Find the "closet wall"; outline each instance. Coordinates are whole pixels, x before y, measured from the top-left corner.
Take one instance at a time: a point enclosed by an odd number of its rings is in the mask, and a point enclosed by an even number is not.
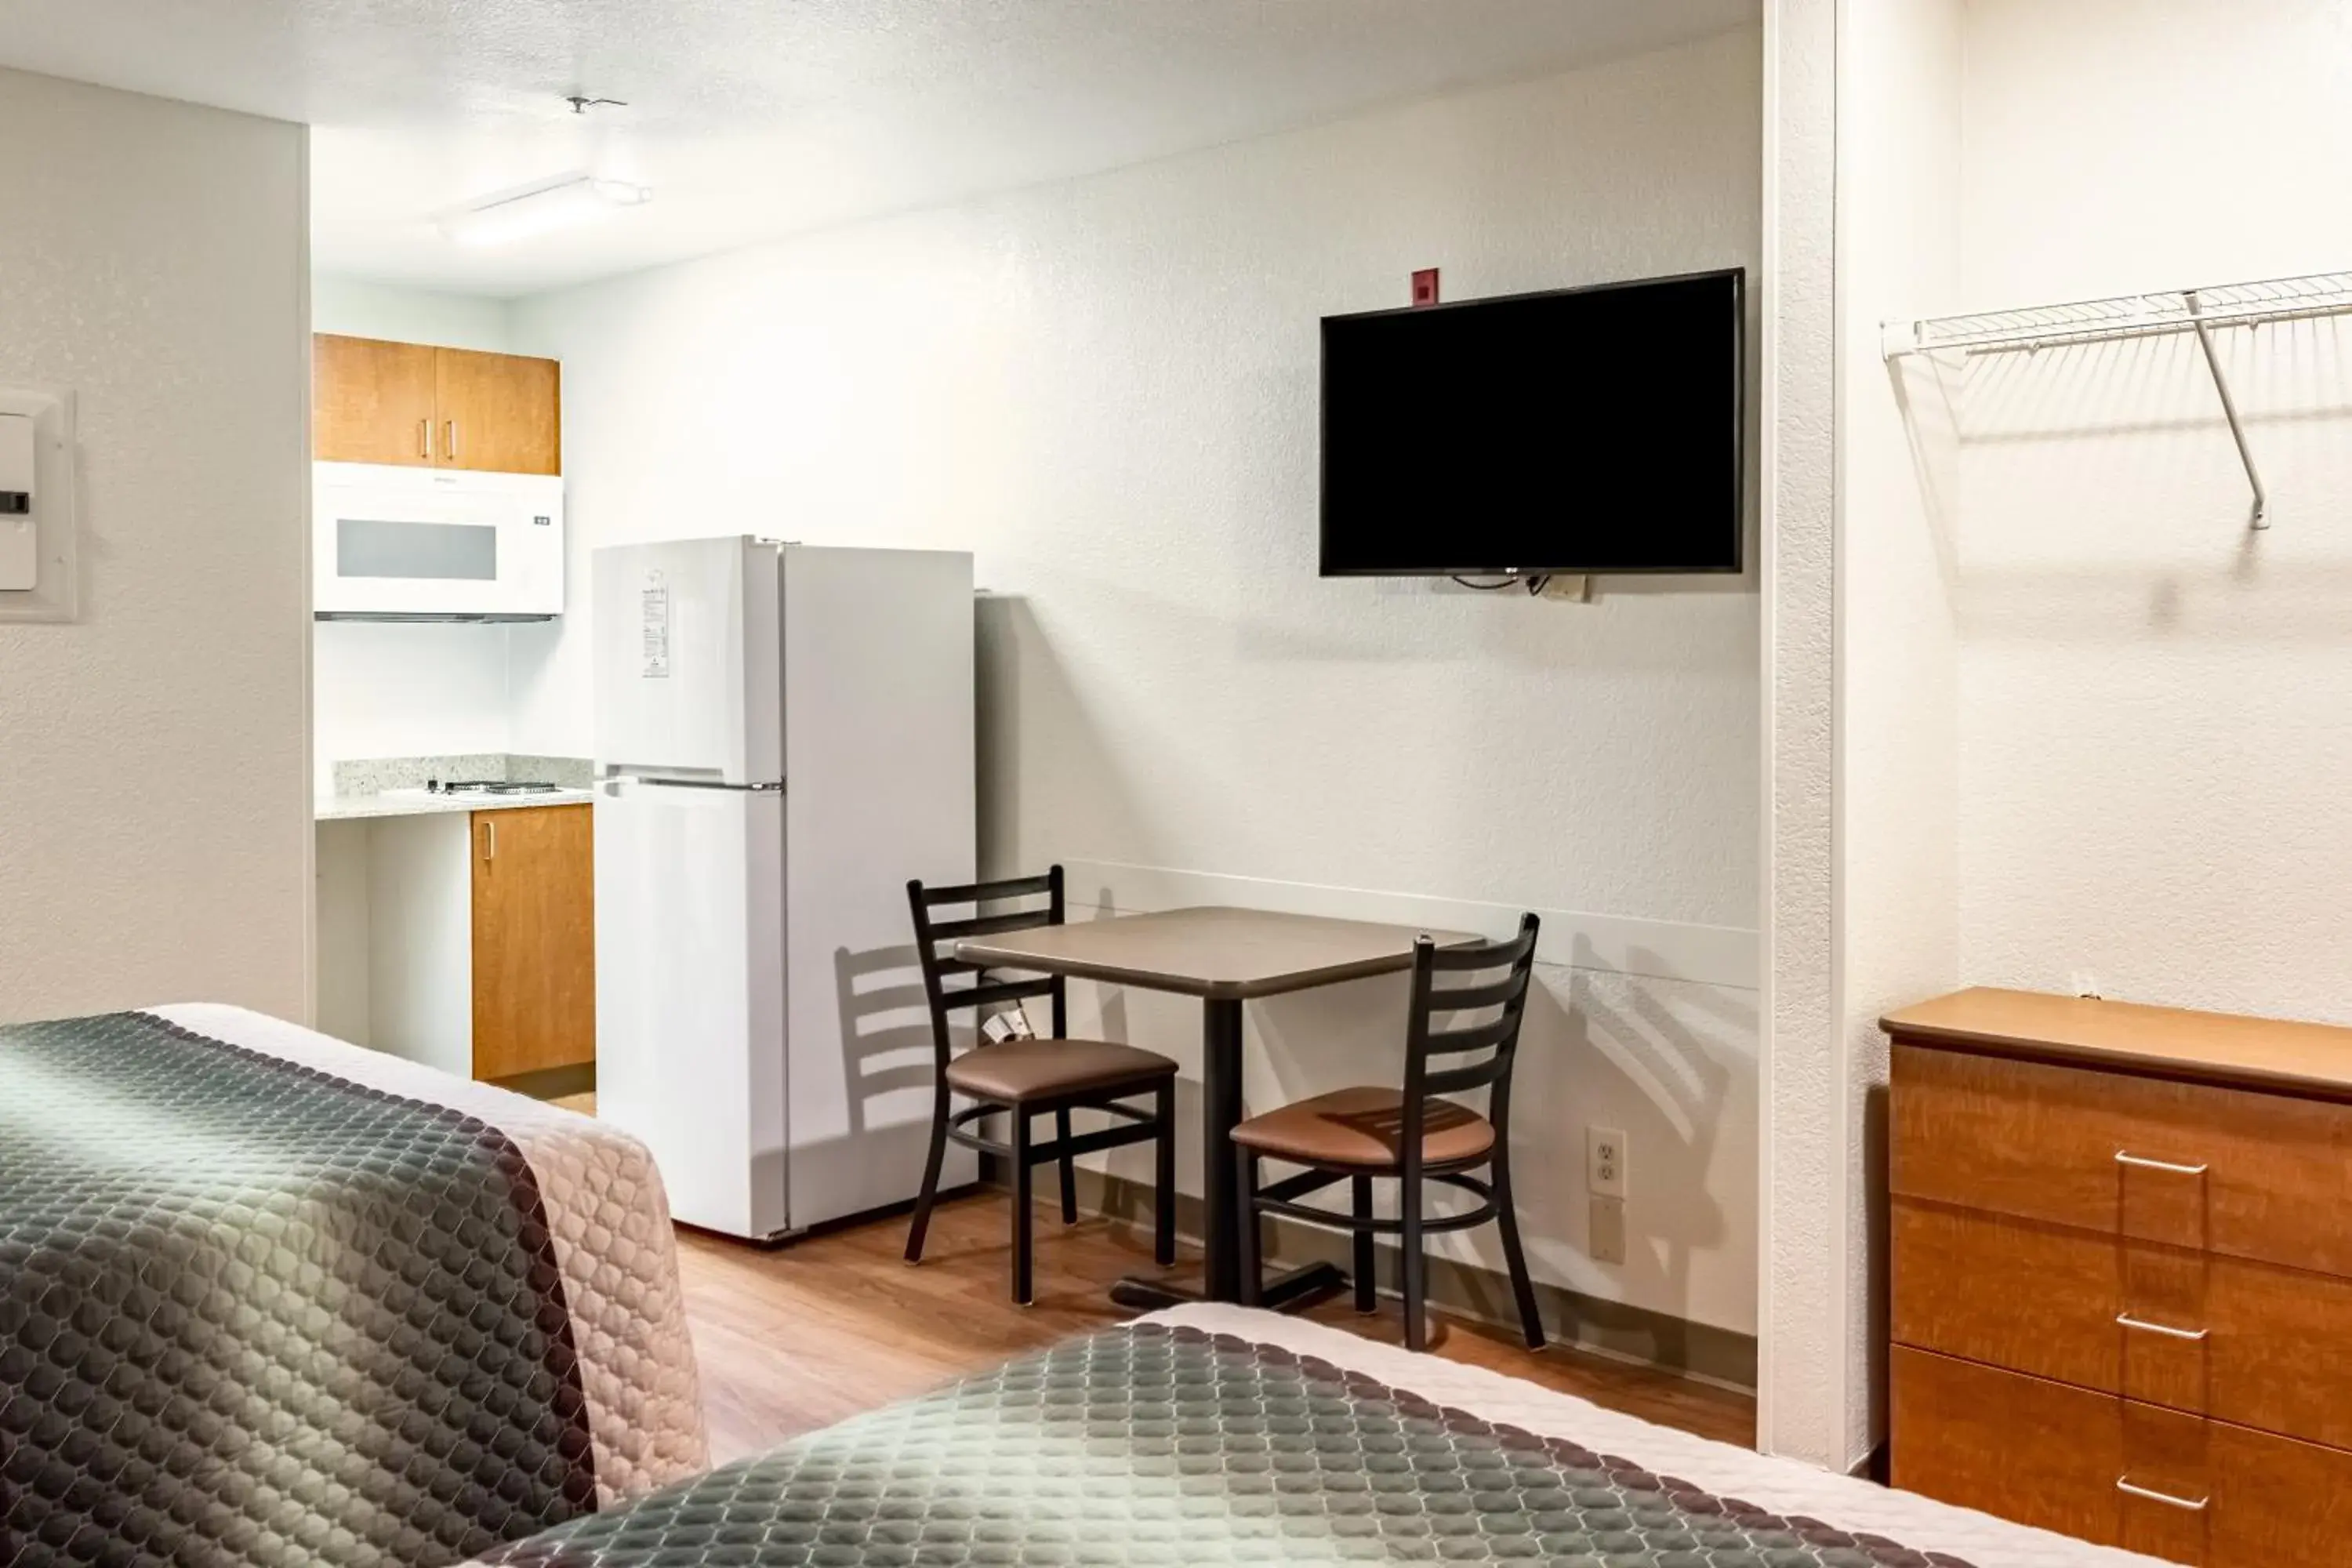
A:
[[[2273,501],[2270,531],[2249,534],[2247,485],[2193,338],[2179,336],[1976,361],[1958,398],[1957,496],[1935,498],[1957,562],[1959,969],[1966,981],[2066,990],[2083,974],[2108,995],[2352,1023],[2352,952],[2342,910],[2352,873],[2352,316],[2216,334]],[[2326,195],[2352,183],[2352,14],[2332,0],[1976,0],[1966,12],[1960,287],[1969,309],[2352,268],[2352,208]]]

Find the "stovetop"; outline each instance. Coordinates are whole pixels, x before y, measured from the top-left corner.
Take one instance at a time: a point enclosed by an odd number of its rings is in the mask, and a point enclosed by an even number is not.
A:
[[[450,781],[429,781],[425,786],[428,793],[446,794],[479,794],[507,795],[556,793],[563,787],[553,784],[531,781],[483,780],[478,781],[454,780]]]

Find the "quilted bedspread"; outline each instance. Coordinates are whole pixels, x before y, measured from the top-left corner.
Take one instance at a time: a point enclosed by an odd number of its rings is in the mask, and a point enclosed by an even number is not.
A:
[[[59,1563],[436,1568],[702,1469],[707,1456],[660,1184],[642,1149],[585,1122],[232,1008],[184,1008],[0,1027],[0,1563],[15,1568]]]
[[[1234,1309],[1185,1309],[1231,1321],[1238,1332],[1152,1321],[1088,1336],[807,1437],[767,1456],[487,1554],[499,1568],[783,1568],[787,1565],[1339,1563],[1359,1562],[1533,1563],[1561,1568],[2041,1568],[2043,1564],[2143,1563],[2133,1558],[1717,1445],[1698,1444],[1703,1462],[1759,1467],[1750,1476],[1811,1500],[1804,1511],[1726,1494],[1579,1437],[1594,1408],[1520,1383],[1547,1418],[1521,1426],[1433,1398],[1415,1385],[1471,1371]],[[1300,1335],[1343,1358],[1390,1359],[1400,1381],[1268,1342]],[[1907,1513],[1923,1533],[1908,1542],[1874,1527]],[[1929,1539],[1969,1552],[1922,1549]]]

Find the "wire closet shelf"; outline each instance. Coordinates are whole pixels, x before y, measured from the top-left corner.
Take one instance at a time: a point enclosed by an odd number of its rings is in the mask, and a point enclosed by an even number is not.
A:
[[[2185,333],[2195,334],[2253,496],[2250,526],[2257,531],[2268,527],[2268,500],[2211,334],[2218,328],[2254,328],[2273,323],[2352,314],[2352,271],[2336,271],[2280,279],[2224,284],[1889,323],[1882,328],[1882,352],[1889,362],[1909,355],[1955,351],[1969,355],[2021,352]]]

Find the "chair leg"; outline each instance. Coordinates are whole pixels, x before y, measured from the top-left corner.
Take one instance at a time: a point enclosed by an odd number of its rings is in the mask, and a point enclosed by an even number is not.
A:
[[[1262,1262],[1259,1219],[1256,1205],[1257,1156],[1252,1150],[1237,1145],[1235,1150],[1237,1179],[1235,1185],[1241,1305],[1255,1307],[1262,1303]]]
[[[1176,1101],[1173,1078],[1164,1082],[1156,1094],[1155,1187],[1154,1193],[1155,1259],[1160,1267],[1171,1266],[1176,1260]]]
[[[1367,1226],[1373,1216],[1373,1184],[1370,1177],[1359,1175],[1352,1178],[1352,1213],[1360,1226],[1353,1232],[1354,1300],[1356,1311],[1368,1314],[1377,1310],[1376,1248],[1374,1233]]]
[[[942,1079],[936,1099],[926,1165],[905,1251],[905,1260],[911,1265],[920,1260],[940,1176],[950,1114],[950,1096]]]
[[[1402,1184],[1400,1198],[1402,1225],[1401,1242],[1405,1345],[1410,1350],[1417,1352],[1426,1349],[1425,1297],[1426,1264],[1422,1226],[1423,1203],[1422,1184],[1417,1171],[1411,1171]]]
[[[1060,1197],[1063,1225],[1074,1225],[1077,1218],[1077,1204],[1074,1158],[1066,1152],[1059,1160]],[[1056,1136],[1066,1150],[1072,1137],[1071,1112],[1066,1108],[1056,1111]]]
[[[1517,1224],[1507,1152],[1499,1149],[1490,1169],[1492,1191],[1507,1264],[1527,1344],[1532,1350],[1542,1350],[1546,1342],[1538,1306],[1534,1293]]]
[[[1034,1169],[1030,1114],[1024,1108],[1015,1107],[1010,1111],[1013,1121],[1012,1149],[1013,1166],[1013,1248],[1012,1298],[1017,1304],[1029,1305],[1033,1298],[1032,1239],[1033,1236]]]

